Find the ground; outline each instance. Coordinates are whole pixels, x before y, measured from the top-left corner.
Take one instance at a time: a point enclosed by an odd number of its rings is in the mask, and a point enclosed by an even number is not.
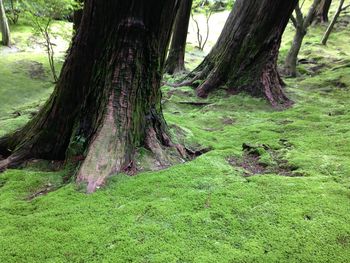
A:
[[[303,63],[299,67],[301,74],[297,79],[286,79],[288,95],[296,102],[292,108],[282,111],[273,110],[265,101],[242,94],[229,97],[223,88],[204,100],[195,98],[193,89],[164,87],[163,105],[166,119],[174,133],[183,135],[183,143],[189,146],[208,147],[212,150],[191,162],[157,172],[142,173],[137,176],[118,175],[110,178],[107,186],[90,195],[78,190],[74,183],[66,182],[66,170],[48,171],[56,165],[44,164],[33,164],[24,169],[12,169],[0,174],[0,262],[318,262],[348,262],[350,257],[350,108],[350,52],[348,31],[338,28],[325,48],[319,44],[325,26],[311,28],[300,56]],[[28,25],[13,27],[13,35],[18,51],[0,48],[0,134],[4,134],[22,125],[39,109],[52,90],[45,54],[34,45]],[[193,68],[204,55],[189,45],[187,59],[189,68]],[[288,28],[281,50],[281,63],[292,38],[292,29]],[[282,164],[287,173],[279,172]],[[214,27],[217,35],[221,28]]]

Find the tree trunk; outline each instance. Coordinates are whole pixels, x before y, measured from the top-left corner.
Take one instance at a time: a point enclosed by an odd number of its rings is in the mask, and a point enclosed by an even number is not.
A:
[[[222,85],[226,85],[231,90],[235,92],[245,91],[252,95],[265,97],[274,107],[282,107],[290,105],[291,101],[287,98],[282,89],[283,83],[277,71],[277,57],[282,35],[288,22],[290,16],[298,0],[284,1],[286,0],[237,0],[220,36],[219,40],[211,51],[201,64],[189,75],[192,79],[183,83],[187,85],[192,84],[202,79],[206,79],[197,89],[198,96],[205,97],[213,90]]]
[[[319,4],[320,4],[321,0],[314,0],[305,18],[304,17],[300,7],[298,3],[295,9],[296,14],[296,18],[292,17],[293,21],[296,31],[292,44],[292,45],[288,53],[285,61],[284,70],[286,74],[292,77],[296,77],[297,73],[297,65],[298,55],[300,51],[302,44],[304,38],[307,33],[307,30],[311,23],[314,18],[316,9]]]
[[[77,31],[81,23],[83,13],[83,9],[82,8],[83,8],[84,0],[77,0],[77,1],[81,6],[81,8],[76,9],[75,11],[74,9],[73,18],[73,28],[74,32],[78,32]]]
[[[298,26],[295,33],[291,48],[289,50],[285,61],[284,70],[286,74],[287,75],[291,77],[296,77],[297,75],[297,65],[298,55],[300,51],[304,37],[305,36],[307,32],[305,31],[303,27]]]
[[[166,63],[165,70],[167,73],[172,74],[180,72],[185,70],[185,61],[184,63],[186,44],[187,36],[192,4],[192,0],[181,0],[180,8],[176,17],[173,33],[172,40],[169,53]]]
[[[333,0],[322,0],[320,4],[319,4],[317,8],[315,17],[314,22],[314,24],[325,23],[326,23],[329,21],[328,16],[329,11],[332,1]]]
[[[322,44],[325,45],[326,45],[329,37],[335,25],[340,14],[343,10],[344,0],[340,0],[338,8],[333,18],[324,35],[321,41]]]
[[[3,3],[3,0],[0,0],[0,28],[2,36],[2,44],[6,46],[10,46],[11,45],[10,36],[10,32],[8,23],[6,15],[5,10]]]
[[[87,191],[91,192],[104,183],[107,177],[118,172],[128,172],[133,173],[137,170],[163,168],[177,162],[181,162],[187,157],[183,148],[171,142],[162,112],[160,83],[165,56],[173,22],[178,6],[178,0],[164,0],[160,2],[155,0],[145,1],[131,0],[127,1],[115,0],[86,0],[81,24],[63,67],[59,81],[51,97],[39,114],[22,129],[12,134],[0,139],[0,154],[9,156],[0,163],[0,170],[18,164],[29,158],[51,159],[82,160],[77,175],[77,181],[87,183]]]

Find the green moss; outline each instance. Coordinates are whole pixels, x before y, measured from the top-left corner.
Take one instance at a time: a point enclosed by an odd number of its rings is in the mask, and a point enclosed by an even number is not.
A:
[[[327,47],[317,45],[323,27],[316,27],[311,30],[306,42],[311,42],[302,50],[301,57],[305,54],[327,64],[318,74],[304,75],[297,79],[287,79],[287,93],[296,102],[293,107],[284,111],[274,111],[265,101],[241,94],[228,97],[224,91],[218,91],[205,100],[196,98],[190,87],[178,88],[164,87],[164,113],[173,133],[184,133],[183,143],[195,143],[214,149],[191,162],[174,166],[164,171],[143,173],[133,177],[121,175],[110,178],[106,187],[89,196],[79,191],[74,183],[63,185],[68,171],[52,172],[39,172],[35,169],[9,170],[0,175],[0,262],[239,262],[347,262],[350,257],[350,151],[350,111],[348,106],[350,102],[350,68],[345,66],[350,50],[347,31],[336,31]],[[0,50],[0,135],[20,126],[28,120],[32,111],[47,98],[52,86],[47,80],[31,80],[23,69],[16,75],[7,67],[7,63],[25,59],[45,63],[45,55],[24,53],[3,55]],[[241,169],[230,166],[226,159],[231,156],[242,156],[242,143],[257,145],[264,144],[280,152],[290,165],[298,167],[297,171],[307,175],[303,177],[285,177],[274,174],[255,176],[245,178]],[[30,196],[52,185],[56,190],[29,200]],[[292,36],[289,28],[282,46],[282,57]],[[179,103],[185,101],[199,101],[209,103],[200,107]],[[266,151],[261,150],[261,160],[266,163],[272,162]],[[201,56],[193,53],[190,68],[201,60]],[[24,114],[16,118],[12,113],[18,110]],[[144,150],[139,154],[146,157],[148,152]]]

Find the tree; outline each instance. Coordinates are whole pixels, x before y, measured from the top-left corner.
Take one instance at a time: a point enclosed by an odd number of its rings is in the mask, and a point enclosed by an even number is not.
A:
[[[3,2],[3,0],[0,0],[0,28],[2,36],[2,44],[6,46],[10,46],[11,45],[10,36],[10,31],[7,19]]]
[[[315,15],[315,11],[321,0],[314,0],[310,8],[309,9],[308,13],[305,18],[298,3],[295,9],[296,16],[291,15],[291,19],[296,30],[296,32],[293,40],[292,45],[286,57],[284,69],[286,74],[292,77],[296,77],[297,73],[297,60],[302,44],[304,38],[307,33],[308,26],[309,28]]]
[[[192,11],[191,13],[191,17],[194,22],[196,26],[196,33],[198,46],[196,47],[200,50],[203,51],[207,43],[209,37],[210,31],[209,22],[213,12],[212,7],[213,9],[213,6],[209,4],[204,4],[202,1],[202,3],[195,5],[194,10],[196,12],[204,15],[205,17],[205,22],[206,28],[205,33],[201,33],[201,28],[198,21]]]
[[[59,80],[51,97],[36,117],[23,128],[0,139],[0,154],[6,157],[0,164],[0,169],[15,166],[30,158],[73,161],[81,161],[77,174],[77,181],[87,183],[87,191],[91,192],[105,182],[106,178],[112,174],[123,172],[134,173],[139,169],[166,167],[176,162],[183,162],[187,157],[184,148],[172,142],[162,113],[160,84],[167,46],[169,41],[173,22],[180,1],[174,0],[125,1],[119,0],[86,0],[81,24],[63,67]]]
[[[84,0],[77,0],[77,7],[74,11],[73,16],[73,29],[76,33],[80,25],[82,19],[83,11]]]
[[[314,20],[314,24],[325,23],[327,23],[329,19],[328,20],[328,15],[329,11],[332,1],[333,0],[322,0],[319,4],[316,10],[316,12]]]
[[[325,45],[326,45],[329,37],[337,21],[338,17],[339,17],[341,12],[347,9],[350,5],[343,7],[345,0],[340,0],[339,5],[335,14],[323,37],[321,41],[322,44]]]
[[[180,6],[175,22],[171,44],[169,54],[166,63],[165,71],[170,74],[178,73],[185,70],[185,61],[184,63],[186,44],[187,36],[192,4],[192,0],[181,0]]]
[[[288,22],[290,16],[296,4],[297,0],[290,1],[278,0],[264,0],[260,1],[250,0],[237,0],[234,5],[233,9],[216,44],[208,55],[204,60],[187,78],[192,78],[179,85],[193,85],[205,79],[197,88],[197,94],[201,97],[205,97],[213,90],[221,85],[226,85],[234,92],[245,91],[256,96],[263,96],[275,107],[286,106],[291,103],[282,90],[283,83],[277,71],[277,58],[282,35]]]
[[[8,18],[9,19],[11,23],[16,24],[18,23],[19,18],[21,11],[21,2],[18,0],[10,0],[10,4]]]
[[[63,17],[71,13],[74,9],[76,4],[75,0],[36,0],[34,1],[23,1],[24,3],[25,9],[28,16],[32,22],[33,29],[35,34],[41,36],[44,40],[44,47],[45,47],[50,67],[54,82],[58,82],[58,77],[56,72],[55,63],[55,55],[54,44],[52,40],[55,34],[53,32],[52,28],[52,24],[56,17]]]

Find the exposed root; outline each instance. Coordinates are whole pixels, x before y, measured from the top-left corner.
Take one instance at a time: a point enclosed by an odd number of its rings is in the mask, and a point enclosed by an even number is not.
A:
[[[221,83],[221,81],[218,74],[214,72],[212,72],[208,77],[206,81],[197,88],[196,91],[197,96],[202,98],[206,98],[210,92],[219,87]]]
[[[291,164],[284,158],[283,151],[281,152],[278,150],[273,149],[267,145],[259,145],[255,146],[245,143],[242,145],[243,151],[242,157],[231,157],[227,160],[231,165],[236,167],[240,167],[244,169],[244,173],[243,175],[247,177],[255,175],[266,174],[275,174],[283,176],[293,177],[300,176],[304,176],[304,174],[297,171],[298,167]]]
[[[38,197],[41,196],[46,195],[51,192],[53,192],[57,190],[63,186],[59,185],[53,185],[49,183],[48,183],[40,189],[30,195],[25,199],[28,201],[32,201]]]
[[[21,164],[30,158],[28,154],[23,154],[17,153],[10,156],[5,159],[0,161],[0,172],[2,172],[7,169],[15,167]]]
[[[1,138],[0,139],[0,156],[2,156],[2,158],[8,157],[8,156],[12,153],[8,150],[10,137],[9,136],[5,136]],[[1,157],[0,159],[1,161]]]
[[[187,154],[191,156],[193,158],[198,157],[212,150],[212,148],[210,147],[206,147],[208,148],[202,148],[197,150],[193,150],[189,149],[186,148]]]
[[[193,86],[195,81],[199,80],[199,75],[196,76],[189,80],[188,81],[186,76],[185,78],[182,82],[178,83],[167,83],[168,86],[178,88],[176,87],[192,86]]]
[[[206,78],[210,71],[208,67],[204,67],[200,66],[199,67],[190,73],[179,83],[169,84],[170,83],[166,84],[172,87],[194,86],[196,86],[196,82]]]
[[[185,149],[182,145],[173,144],[168,136],[164,133],[161,134],[162,138],[158,139],[159,138],[154,128],[149,128],[147,134],[145,141],[146,148],[151,151],[154,155],[155,162],[156,162],[159,169],[165,168],[176,163],[180,163],[185,161],[188,157],[186,153]]]
[[[203,102],[197,102],[193,101],[195,102],[187,101],[182,101],[177,103],[181,104],[194,106],[198,106],[199,107],[211,105],[213,103]]]
[[[282,88],[283,84],[281,83],[281,79],[275,67],[274,68],[274,64],[270,65],[268,63],[265,70],[263,71],[260,79],[263,90],[264,95],[273,107],[279,107],[289,103],[289,100],[285,94]]]
[[[106,111],[107,111],[104,120],[100,129],[92,140],[91,142],[85,159],[81,166],[77,175],[77,182],[87,182],[87,192],[90,193],[95,191],[97,187],[103,185],[107,177],[116,172],[122,170],[125,165],[125,146],[123,142],[119,141],[114,119],[113,94],[111,94],[109,100]]]

